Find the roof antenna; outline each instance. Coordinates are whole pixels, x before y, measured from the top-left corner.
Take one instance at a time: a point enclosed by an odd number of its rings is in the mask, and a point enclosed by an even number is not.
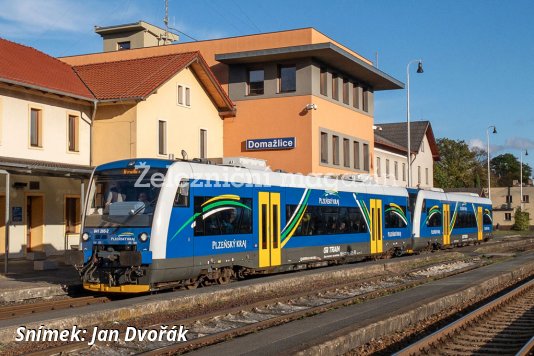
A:
[[[378,51],[376,51],[375,54],[375,66],[378,70],[379,64]]]
[[[168,0],[165,0],[165,16],[163,20],[163,21],[165,25],[165,32],[164,45],[168,43],[166,43],[167,41],[169,36],[168,35]]]

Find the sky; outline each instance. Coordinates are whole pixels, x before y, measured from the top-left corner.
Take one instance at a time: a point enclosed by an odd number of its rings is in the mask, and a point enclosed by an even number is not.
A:
[[[271,0],[267,1],[211,0],[169,0],[169,25],[187,35],[181,35],[180,41],[202,40],[307,27],[312,27],[374,62],[383,71],[404,83],[407,78],[407,64],[414,59],[423,59],[424,73],[416,74],[417,63],[410,65],[410,96],[411,120],[431,120],[436,139],[445,137],[466,142],[472,146],[486,148],[488,126],[496,125],[497,135],[489,131],[491,156],[509,152],[519,157],[521,150],[529,149],[529,156],[523,156],[525,162],[534,167],[534,3],[530,0],[377,0],[373,1],[353,0]],[[0,37],[29,46],[58,57],[102,51],[102,40],[94,31],[94,25],[105,26],[135,22],[141,20],[163,27],[165,0],[85,0],[0,0]],[[406,90],[375,92],[375,123],[406,121]]]

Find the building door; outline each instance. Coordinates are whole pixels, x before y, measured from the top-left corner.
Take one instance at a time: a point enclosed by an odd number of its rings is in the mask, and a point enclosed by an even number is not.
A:
[[[382,213],[382,200],[378,199],[370,199],[371,213],[371,254],[383,252],[383,246]]]
[[[264,267],[277,266],[281,264],[280,228],[280,193],[262,192],[258,192],[259,230],[259,267]]]
[[[5,196],[0,196],[0,253],[5,253]]]
[[[443,207],[443,245],[449,245],[450,243],[450,205],[448,204],[444,204]]]
[[[483,238],[483,208],[479,206],[477,210],[477,219],[478,235],[478,239],[480,242]]]
[[[27,231],[27,252],[38,251],[43,251],[44,218],[44,198],[41,196],[27,196],[27,225],[26,223]]]
[[[65,197],[65,232],[68,234],[75,234],[80,232],[80,197]]]

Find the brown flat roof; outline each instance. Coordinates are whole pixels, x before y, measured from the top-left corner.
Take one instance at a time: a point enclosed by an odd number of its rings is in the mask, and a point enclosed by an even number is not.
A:
[[[218,61],[226,64],[243,63],[252,63],[266,61],[288,60],[302,58],[307,58],[311,57],[332,66],[345,73],[361,80],[372,86],[374,90],[381,90],[404,89],[403,83],[357,57],[340,47],[330,42],[325,43],[258,50],[218,54],[214,57]]]

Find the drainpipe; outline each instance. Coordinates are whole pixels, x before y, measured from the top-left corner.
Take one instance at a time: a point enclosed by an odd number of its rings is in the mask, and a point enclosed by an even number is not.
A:
[[[10,228],[9,230],[10,216],[10,174],[4,170],[0,170],[0,174],[6,174],[6,181],[5,204],[5,248],[4,269],[4,273],[7,274],[8,272],[8,264],[9,242],[9,234]]]
[[[93,144],[92,140],[93,134],[92,136],[93,124],[96,116],[98,101],[96,100],[94,101],[93,102],[93,110],[91,118],[90,127],[90,145],[89,149],[90,149],[89,155],[90,163],[89,161],[89,166],[93,165],[92,164],[92,154]]]

